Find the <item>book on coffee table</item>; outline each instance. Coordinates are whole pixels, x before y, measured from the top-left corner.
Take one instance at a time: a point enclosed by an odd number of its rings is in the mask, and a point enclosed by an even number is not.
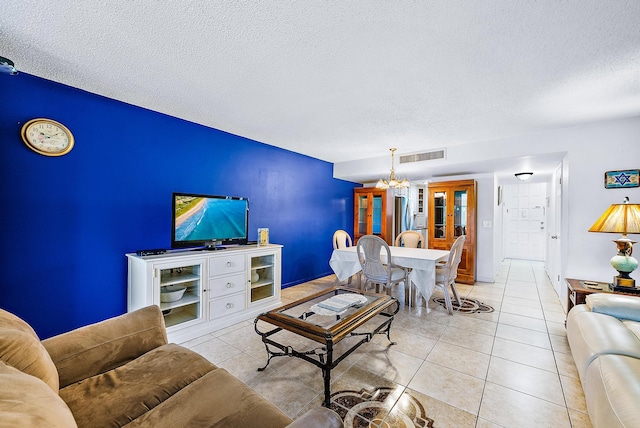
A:
[[[327,309],[337,312],[341,312],[352,306],[357,305],[363,303],[363,299],[366,303],[366,297],[357,295],[358,294],[348,295],[345,294],[341,295],[337,295],[318,303],[318,306]]]

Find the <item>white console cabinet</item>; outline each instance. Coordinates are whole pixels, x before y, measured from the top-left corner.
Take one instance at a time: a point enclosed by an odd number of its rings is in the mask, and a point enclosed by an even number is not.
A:
[[[159,305],[163,312],[169,340],[179,343],[242,321],[254,318],[261,313],[281,306],[281,245],[272,244],[267,246],[235,246],[216,251],[200,251],[196,250],[167,252],[161,255],[139,256],[134,253],[126,254],[128,261],[128,312],[153,304]],[[161,291],[167,291],[167,287],[186,288],[181,298],[171,302],[161,302]]]

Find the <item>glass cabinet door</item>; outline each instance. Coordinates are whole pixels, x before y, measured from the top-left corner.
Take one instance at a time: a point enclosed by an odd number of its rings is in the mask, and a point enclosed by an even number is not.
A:
[[[381,236],[382,232],[382,200],[383,202],[382,196],[378,195],[373,195],[372,212],[372,234],[379,236]]]
[[[466,235],[467,223],[467,190],[456,190],[454,193],[454,237],[458,237],[462,235]]]
[[[201,303],[202,297],[204,261],[194,261],[186,265],[182,262],[163,263],[154,265],[155,272],[154,277],[154,285],[158,290],[153,292],[159,298],[154,302],[159,305],[164,317],[166,327],[171,327],[183,323],[197,321],[202,322],[204,318]]]
[[[357,213],[358,217],[357,222],[357,235],[367,235],[367,217],[368,199],[367,195],[359,195],[357,199]]]
[[[432,203],[434,207],[434,221],[433,225],[434,229],[434,237],[445,239],[447,234],[446,231],[447,227],[446,223],[447,217],[447,192],[435,192]]]

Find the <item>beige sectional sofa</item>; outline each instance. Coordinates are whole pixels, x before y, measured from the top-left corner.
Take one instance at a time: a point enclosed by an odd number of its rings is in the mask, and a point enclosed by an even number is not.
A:
[[[162,313],[156,305],[40,341],[28,323],[0,308],[0,427],[100,427],[105,426],[156,427],[342,427],[342,421],[336,413],[321,407],[314,408],[294,421],[226,371],[217,367],[198,354],[176,344],[168,344]]]
[[[582,384],[591,421],[594,427],[610,428],[623,427],[640,427],[640,297],[627,296],[604,293],[587,295],[586,304],[574,306],[567,316],[567,336]]]

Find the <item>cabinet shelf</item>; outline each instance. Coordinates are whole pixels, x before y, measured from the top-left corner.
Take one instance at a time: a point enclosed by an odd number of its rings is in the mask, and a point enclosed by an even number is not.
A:
[[[253,289],[262,287],[266,286],[271,285],[273,284],[273,280],[269,279],[261,279],[254,283],[253,281],[251,284],[251,288]]]
[[[161,302],[160,305],[161,310],[166,310],[180,307],[200,302],[200,298],[196,293],[186,292],[181,299],[173,302]]]
[[[261,264],[252,265],[251,269],[253,270],[269,268],[273,267],[273,263],[259,263]]]
[[[196,281],[200,279],[200,275],[192,273],[184,273],[175,272],[171,273],[162,273],[160,282],[161,286],[173,285],[178,284],[189,282]]]
[[[268,298],[273,297],[274,293],[273,287],[259,287],[257,288],[252,288],[251,291],[251,301],[253,302]]]
[[[170,327],[185,323],[191,321],[197,320],[199,316],[199,309],[197,304],[193,304],[191,305],[178,307],[176,308],[172,308],[170,313],[164,315],[165,323],[166,327]]]

